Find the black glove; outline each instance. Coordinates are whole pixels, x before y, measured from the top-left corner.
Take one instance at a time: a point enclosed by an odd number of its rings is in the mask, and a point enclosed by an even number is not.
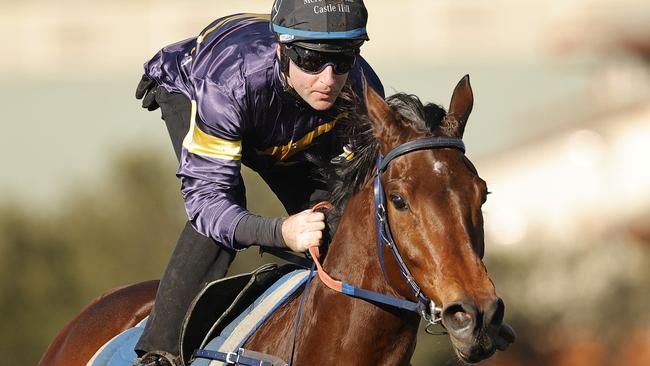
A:
[[[135,97],[138,99],[142,99],[142,107],[152,111],[160,107],[155,98],[158,86],[157,82],[145,75],[143,75],[141,80],[138,84],[136,88]]]

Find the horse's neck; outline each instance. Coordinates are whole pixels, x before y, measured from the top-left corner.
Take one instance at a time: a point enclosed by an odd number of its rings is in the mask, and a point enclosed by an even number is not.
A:
[[[313,319],[329,319],[311,330],[315,333],[305,335],[317,337],[329,333],[333,337],[343,337],[349,340],[345,346],[340,345],[339,352],[359,352],[380,354],[383,358],[379,360],[368,354],[362,357],[371,364],[407,364],[413,351],[419,320],[417,315],[384,306],[380,307],[365,300],[351,298],[331,290],[319,282],[312,290],[313,299],[308,306],[307,314],[313,310]],[[325,270],[333,277],[357,287],[393,296],[398,294],[386,283],[378,261],[372,193],[371,187],[367,187],[351,198],[333,239],[324,264]]]
[[[385,293],[392,290],[385,281],[379,264],[376,240],[376,231],[371,189],[367,187],[351,198],[337,228],[337,232],[334,236],[323,267],[334,277],[359,287],[374,291]]]

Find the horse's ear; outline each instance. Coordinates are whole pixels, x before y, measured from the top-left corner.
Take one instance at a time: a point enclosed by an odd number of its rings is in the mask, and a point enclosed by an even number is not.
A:
[[[391,149],[395,144],[395,140],[400,136],[399,123],[394,112],[381,95],[380,95],[371,87],[366,84],[364,88],[364,94],[366,106],[373,130],[374,137],[379,141],[383,152]]]
[[[371,87],[366,84],[365,91],[365,99],[369,117],[374,128],[376,133],[382,128],[376,128],[381,126],[382,122],[388,121],[394,118],[392,109],[390,107],[382,97]]]
[[[462,138],[465,127],[468,119],[473,107],[473,93],[471,88],[469,75],[465,75],[458,83],[454,90],[451,100],[449,110],[442,123],[445,133],[458,138]]]

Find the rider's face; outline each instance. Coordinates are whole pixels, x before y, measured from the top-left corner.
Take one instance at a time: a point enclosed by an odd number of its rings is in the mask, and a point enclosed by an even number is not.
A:
[[[333,67],[329,65],[318,74],[311,74],[303,71],[290,60],[289,73],[287,80],[290,86],[293,87],[300,97],[316,110],[326,110],[332,107],[344,86],[347,80],[349,73],[339,74],[334,73]]]

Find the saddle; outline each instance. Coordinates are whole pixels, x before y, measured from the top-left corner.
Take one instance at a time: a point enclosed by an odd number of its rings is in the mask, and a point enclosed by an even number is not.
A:
[[[296,294],[309,277],[309,271],[300,266],[290,264],[281,266],[270,264],[261,267],[253,272],[223,279],[209,283],[193,301],[184,319],[180,341],[180,361],[182,366],[200,366],[215,365],[211,360],[227,359],[231,364],[246,365],[283,366],[287,363],[276,357],[240,348],[260,324],[282,303]],[[131,366],[138,361],[134,348],[144,329],[148,316],[135,326],[117,335],[101,347],[88,362],[86,366]]]
[[[304,267],[291,264],[279,266],[275,264],[267,264],[250,273],[222,279],[209,283],[197,296],[191,304],[183,322],[180,340],[180,356],[182,365],[190,365],[193,353],[198,349],[205,349],[207,344],[216,337],[248,308],[271,286],[288,273],[299,270],[304,270]]]

